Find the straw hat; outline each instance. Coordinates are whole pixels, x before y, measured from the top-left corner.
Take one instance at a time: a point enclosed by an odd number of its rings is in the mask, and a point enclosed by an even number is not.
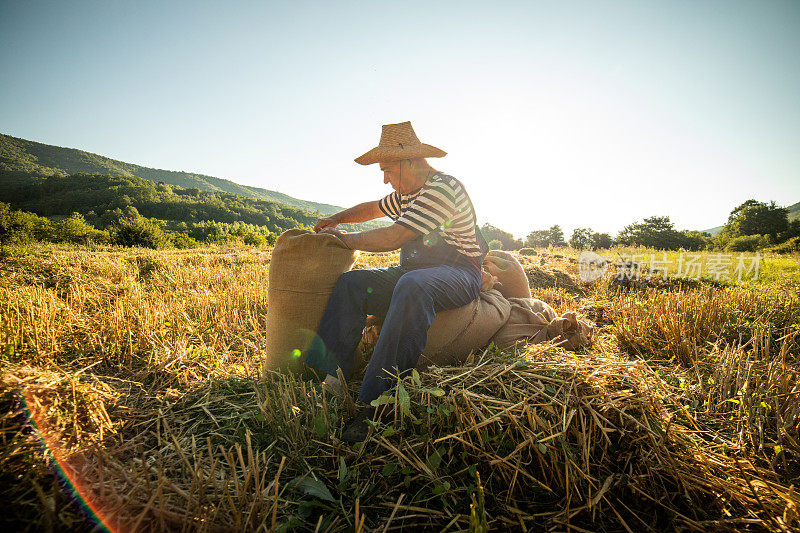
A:
[[[358,164],[367,165],[379,162],[390,162],[408,159],[445,156],[446,152],[430,145],[421,143],[411,125],[410,121],[400,123],[383,125],[379,145],[354,160]]]

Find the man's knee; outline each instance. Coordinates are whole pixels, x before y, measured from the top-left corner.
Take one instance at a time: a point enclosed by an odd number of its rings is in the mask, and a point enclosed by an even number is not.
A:
[[[363,285],[365,277],[364,272],[360,270],[350,270],[341,274],[336,283],[335,289],[346,290],[349,292],[352,290],[358,290]]]
[[[427,296],[427,292],[426,289],[428,285],[426,277],[418,270],[408,272],[401,277],[394,289],[393,298],[400,296],[409,296],[418,297]]]
[[[347,295],[358,299],[364,301],[369,298],[374,299],[380,295],[380,280],[375,271],[368,269],[358,269],[345,272],[338,279],[334,288],[334,293],[338,295]]]

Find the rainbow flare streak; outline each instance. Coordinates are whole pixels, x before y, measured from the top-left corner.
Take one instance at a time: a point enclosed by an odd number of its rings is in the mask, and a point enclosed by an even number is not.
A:
[[[108,521],[104,517],[99,508],[97,502],[92,503],[88,497],[90,493],[82,486],[76,475],[70,476],[69,472],[71,469],[66,466],[66,462],[59,448],[56,444],[56,439],[46,431],[41,430],[47,426],[43,417],[34,412],[29,406],[33,404],[29,396],[30,392],[26,392],[20,395],[19,400],[24,413],[30,426],[36,434],[46,460],[52,468],[62,490],[71,496],[81,509],[89,522],[96,524],[92,531],[113,532],[107,525]]]

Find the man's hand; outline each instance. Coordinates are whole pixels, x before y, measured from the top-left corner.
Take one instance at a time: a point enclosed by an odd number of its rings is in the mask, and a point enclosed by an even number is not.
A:
[[[342,232],[331,227],[324,227],[318,231],[318,233],[329,234],[339,237],[341,239]]]
[[[325,227],[320,230],[319,233],[324,234],[328,234],[336,236],[340,240],[349,248],[351,248],[347,241],[347,235],[352,235],[329,227]]]
[[[319,219],[314,229],[315,232],[319,232],[325,228],[334,228],[341,223],[357,223],[369,221],[384,216],[384,213],[380,210],[379,201],[375,201],[365,202],[326,217]]]
[[[314,231],[318,233],[322,230],[326,228],[334,229],[338,226],[339,222],[332,216],[330,217],[320,218],[314,228]]]

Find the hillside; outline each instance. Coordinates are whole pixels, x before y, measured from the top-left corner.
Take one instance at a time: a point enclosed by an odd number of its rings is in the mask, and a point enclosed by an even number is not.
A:
[[[210,176],[179,171],[161,170],[124,162],[76,149],[54,146],[0,134],[0,179],[4,181],[12,180],[23,186],[30,177],[57,176],[65,176],[76,173],[136,176],[155,182],[160,182],[188,189],[195,188],[205,191],[229,193],[255,199],[282,203],[310,211],[318,211],[322,214],[329,214],[342,209],[337,206],[298,199],[276,191],[242,185],[229,180]]]
[[[129,176],[79,173],[66,176],[28,177],[29,183],[19,184],[0,180],[0,199],[13,209],[31,213],[57,221],[78,212],[94,228],[105,230],[117,224],[122,218],[142,216],[162,222],[165,229],[178,233],[185,233],[196,239],[207,242],[218,240],[221,234],[256,232],[277,235],[288,229],[299,227],[312,227],[318,218],[317,214],[307,210],[277,202],[243,197],[239,195],[217,191],[213,192],[158,183],[135,176]],[[343,224],[339,227],[346,231],[356,231],[378,227],[383,222],[371,221],[359,224]]]
[[[724,227],[725,226],[718,226],[713,228],[702,230],[700,231],[705,232],[711,234],[712,236],[716,236],[717,235],[721,232]]]
[[[789,209],[788,217],[790,221],[800,219],[800,202],[799,202],[787,207],[788,211]]]

